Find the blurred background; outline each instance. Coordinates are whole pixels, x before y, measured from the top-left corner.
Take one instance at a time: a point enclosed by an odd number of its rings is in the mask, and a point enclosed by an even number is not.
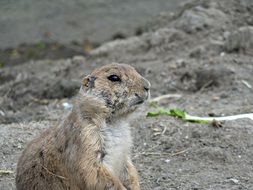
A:
[[[173,11],[184,0],[158,0],[156,1],[148,0],[79,0],[70,1],[64,0],[41,1],[27,0],[22,0],[18,1],[12,0],[0,0],[0,34],[1,48],[5,48],[14,47],[23,43],[35,43],[39,41],[46,41],[50,40],[57,41],[60,43],[69,43],[75,41],[82,43],[85,39],[99,44],[112,38],[112,36],[118,33],[122,34],[124,36],[134,35],[137,27],[144,23],[149,19],[165,11]]]
[[[140,35],[142,32],[141,27],[149,20],[163,12],[174,11],[183,0],[159,0],[155,1],[151,0],[106,0],[82,0],[66,1],[62,0],[44,1],[24,0],[20,1],[2,0],[0,2],[0,52],[4,55],[0,56],[0,61],[1,65],[32,59],[70,57],[75,54],[82,54],[94,47],[96,47],[102,43],[117,38],[123,38],[134,35]],[[11,53],[10,49],[18,50],[12,52]],[[53,53],[50,49],[54,49]]]

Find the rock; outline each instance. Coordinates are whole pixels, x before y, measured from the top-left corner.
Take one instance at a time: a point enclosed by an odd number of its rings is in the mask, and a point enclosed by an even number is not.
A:
[[[171,43],[175,41],[178,41],[184,37],[185,35],[183,32],[177,29],[173,28],[162,28],[154,32],[151,32],[145,33],[140,36],[136,37],[132,37],[125,39],[121,40],[117,40],[110,42],[104,44],[91,52],[92,57],[93,56],[104,56],[115,54],[130,53],[135,54],[139,52],[146,52],[150,50],[151,48],[160,47],[165,45],[166,46]]]
[[[200,46],[195,48],[190,52],[189,57],[192,58],[200,58],[204,53],[205,55],[206,50],[204,46]]]
[[[228,52],[237,52],[237,51],[248,54],[252,54],[253,52],[253,27],[251,26],[243,26],[245,27],[241,27],[237,30],[233,32],[228,32],[227,30],[224,34],[225,38],[226,36],[225,46],[225,50]]]
[[[146,44],[143,40],[138,37],[132,37],[125,40],[126,39],[121,40],[117,40],[110,42],[106,43],[98,48],[90,52],[92,56],[106,55],[110,52],[114,51],[118,49],[120,49],[125,52],[127,51],[134,50],[141,48],[142,46],[146,46]]]
[[[231,161],[231,155],[230,155],[223,149],[219,147],[202,147],[204,148],[200,148],[197,152],[198,153],[196,153],[198,157],[206,160],[219,162],[224,163],[222,162],[227,162]]]
[[[41,98],[52,99],[58,98],[56,99],[65,98],[69,98],[76,94],[77,91],[80,87],[80,83],[76,81],[74,81],[63,79],[57,79],[53,81],[50,82],[52,83],[45,84],[44,83],[45,87],[42,91]]]
[[[229,69],[220,66],[220,67],[210,69],[204,68],[197,70],[196,71],[196,89],[199,90],[203,88],[207,88],[213,86],[217,86],[229,84],[232,82],[232,73]]]
[[[184,37],[184,35],[181,31],[174,28],[162,28],[152,33],[148,33],[144,35],[143,36],[143,40],[147,42],[148,41],[150,42],[150,46],[154,47],[162,44],[167,44],[178,40],[178,41]]]
[[[198,31],[203,30],[208,27],[213,26],[222,25],[225,21],[227,19],[225,14],[222,11],[215,8],[205,8],[201,6],[197,6],[193,9],[185,10],[182,15],[177,21],[176,26],[181,29],[188,33],[193,33]]]
[[[248,9],[253,8],[253,1],[251,0],[241,0],[240,2],[241,6],[242,6]]]
[[[78,56],[74,56],[72,60],[73,63],[76,64],[83,64],[86,60],[87,59],[83,56],[82,56],[76,55]]]

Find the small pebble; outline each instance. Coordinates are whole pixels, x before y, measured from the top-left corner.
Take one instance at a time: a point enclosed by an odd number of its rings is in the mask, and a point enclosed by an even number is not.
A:
[[[230,179],[228,180],[234,183],[237,184],[239,183],[239,180],[234,178],[230,178],[232,179]]]
[[[73,104],[66,102],[62,103],[62,104],[64,108],[65,109],[69,110],[73,108]]]
[[[212,99],[213,101],[217,101],[221,99],[220,98],[219,96],[213,96]]]
[[[220,55],[222,57],[226,54],[223,52],[221,52]]]

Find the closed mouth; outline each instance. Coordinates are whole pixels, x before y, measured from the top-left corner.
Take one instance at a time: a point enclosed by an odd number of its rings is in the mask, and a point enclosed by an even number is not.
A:
[[[144,103],[144,100],[139,98],[135,100],[134,99],[131,103],[131,106],[139,105]]]
[[[140,104],[144,103],[144,100],[141,99],[142,100],[135,101],[137,102],[134,104],[138,105],[136,104]]]

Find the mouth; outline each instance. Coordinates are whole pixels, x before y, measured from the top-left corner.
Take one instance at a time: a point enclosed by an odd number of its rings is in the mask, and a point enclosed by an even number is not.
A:
[[[143,104],[145,101],[143,99],[137,98],[139,99],[136,99],[131,102],[131,106],[134,106]]]

